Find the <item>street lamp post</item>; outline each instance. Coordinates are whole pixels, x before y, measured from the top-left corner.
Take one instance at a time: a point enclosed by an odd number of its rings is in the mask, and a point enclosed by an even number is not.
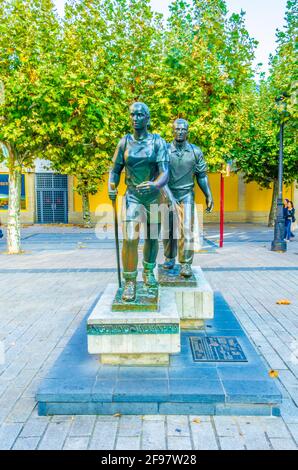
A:
[[[274,239],[271,245],[271,251],[283,252],[287,251],[287,244],[284,239],[285,237],[285,222],[283,214],[283,145],[284,125],[283,114],[281,114],[281,118],[279,136],[279,154],[278,177],[278,191],[277,206],[277,210],[274,228]],[[285,111],[285,105],[284,96],[277,99],[277,104],[282,104],[283,108],[283,111]]]

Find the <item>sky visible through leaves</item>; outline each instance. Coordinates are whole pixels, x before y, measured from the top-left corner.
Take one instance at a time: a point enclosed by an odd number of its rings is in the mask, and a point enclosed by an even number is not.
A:
[[[259,63],[263,64],[261,70],[267,72],[268,70],[268,62],[269,54],[275,52],[275,34],[276,28],[282,29],[284,22],[284,16],[286,5],[286,0],[225,0],[230,13],[236,12],[240,12],[241,9],[246,11],[246,25],[250,35],[260,42],[256,52],[255,66]],[[168,6],[172,0],[151,0],[152,7],[157,11],[163,13],[166,17],[168,14]],[[63,15],[63,7],[66,0],[54,0],[57,6],[59,13]]]

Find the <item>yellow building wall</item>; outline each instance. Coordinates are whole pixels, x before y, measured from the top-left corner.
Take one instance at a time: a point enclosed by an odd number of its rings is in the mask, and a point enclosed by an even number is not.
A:
[[[238,211],[238,175],[232,175],[229,177],[224,177],[224,195],[225,193],[224,201],[225,211],[228,212]],[[214,211],[217,212],[220,210],[220,174],[214,174],[208,174],[210,185],[214,200]],[[205,205],[205,199],[203,194],[196,184],[195,189],[195,199],[196,203]]]
[[[237,211],[238,207],[238,175],[233,175],[225,179],[225,211]],[[100,184],[98,193],[90,197],[90,211],[95,212],[99,204],[111,204],[108,195],[108,175],[106,175],[105,180]],[[220,174],[209,174],[209,179],[211,188],[215,203],[215,211],[219,211],[220,203]],[[82,211],[82,197],[74,190],[74,209],[77,213]],[[205,205],[205,199],[203,194],[196,184],[195,195],[195,199],[196,203]],[[124,175],[122,175],[118,189],[118,195],[124,195],[126,187],[124,180]],[[76,183],[76,179],[74,179],[74,186]]]
[[[264,189],[259,186],[256,182],[246,183],[245,202],[245,207],[247,211],[251,211],[262,212],[270,211],[272,199],[272,187],[269,189]],[[292,200],[293,198],[293,186],[285,187],[284,185],[283,192],[283,197]]]
[[[94,195],[91,195],[89,199],[90,207],[90,212],[95,212],[97,208],[100,204],[106,204],[111,205],[111,202],[108,196],[108,173],[105,177],[104,181],[100,184],[98,192]],[[77,212],[82,212],[82,197],[74,190],[74,210]],[[124,180],[126,175],[122,174],[118,188],[118,195],[124,195],[126,188]],[[76,185],[76,178],[74,178],[74,188]],[[112,206],[111,209],[112,211]]]
[[[226,221],[246,222],[247,221],[261,222],[266,223],[268,219],[269,212],[271,207],[272,189],[263,189],[255,182],[249,183],[244,185],[244,190],[239,189],[243,183],[240,182],[241,177],[236,174],[232,174],[228,177],[224,177],[224,190],[225,194],[224,203],[225,217]],[[112,206],[108,196],[108,174],[100,185],[98,193],[94,196],[90,196],[90,210],[94,215],[99,205],[105,205],[102,214],[107,214],[112,213]],[[218,221],[220,206],[220,174],[211,173],[208,175],[215,203],[214,210],[211,215],[206,216],[206,221]],[[73,194],[74,211],[77,215],[75,220],[80,223],[82,208],[82,199],[75,190]],[[203,194],[196,184],[195,189],[195,199],[196,203],[201,204],[205,207],[205,199]],[[285,187],[283,196],[293,200],[294,196],[294,184],[288,187]],[[118,190],[120,196],[124,195],[126,187],[124,181],[126,175],[122,174]],[[74,188],[76,181],[74,177]]]

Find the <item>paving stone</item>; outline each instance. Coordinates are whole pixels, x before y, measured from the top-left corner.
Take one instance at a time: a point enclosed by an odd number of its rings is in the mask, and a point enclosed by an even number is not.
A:
[[[22,424],[14,423],[6,423],[1,426],[0,431],[0,449],[3,450],[10,450],[12,447],[14,443],[22,428]]]
[[[270,450],[270,445],[262,428],[259,423],[257,423],[246,425],[241,425],[241,433],[243,436],[245,445],[247,450]]]
[[[262,420],[263,428],[269,438],[280,438],[289,439],[290,435],[288,430],[283,421],[281,418],[268,418]]]
[[[12,383],[6,390],[2,396],[0,402],[0,412],[2,408],[10,409],[15,405],[17,401],[21,396],[23,391],[22,388],[15,388]]]
[[[141,432],[142,426],[142,420],[140,416],[122,416],[120,420],[119,421],[119,436],[124,437],[132,437],[139,436]]]
[[[210,421],[201,421],[198,423],[191,420],[190,421],[192,439],[194,444],[194,450],[218,450],[218,444],[212,424]],[[200,418],[193,418],[197,420]]]
[[[168,439],[168,444],[167,449],[170,450],[192,450],[192,446],[191,442],[190,437],[182,436],[181,437],[177,436],[169,436]]]
[[[73,423],[72,423],[69,435],[72,436],[87,436],[91,435],[93,430],[96,418],[96,416],[87,415],[85,416],[78,416],[74,417]]]
[[[274,450],[297,450],[298,448],[294,441],[291,439],[273,438],[269,440]]]
[[[24,368],[21,372],[14,380],[14,384],[17,388],[24,387],[28,386],[32,380],[36,373],[36,370],[34,369],[28,369]]]
[[[180,415],[173,415],[171,416],[167,416],[167,430],[168,436],[189,436],[190,434],[189,420],[187,416]]]
[[[41,420],[34,418],[30,418],[25,424],[20,435],[21,438],[37,437],[41,437],[43,434],[48,424],[48,419],[46,420]]]
[[[214,424],[215,422],[216,431],[219,437],[235,437],[239,436],[239,430],[233,417],[225,416],[214,416]]]
[[[221,437],[219,438],[220,442],[220,446],[221,450],[245,450],[244,439],[239,437]]]
[[[17,401],[17,402],[10,413],[7,418],[7,421],[14,422],[25,422],[29,417],[36,406],[36,402],[34,399],[28,398],[22,398]]]
[[[89,437],[84,437],[80,436],[82,437],[68,437],[65,442],[63,448],[63,450],[87,450],[89,441]]]
[[[96,423],[89,447],[92,450],[110,450],[114,449],[118,423],[117,421],[105,421],[101,420]]]
[[[298,444],[298,423],[287,423],[288,428],[290,432],[297,444]]]
[[[286,399],[287,400],[283,400],[283,402],[281,406],[281,410],[282,416],[285,422],[288,423],[297,423],[298,425],[298,408],[292,400]]]
[[[48,427],[39,445],[39,450],[60,450],[62,449],[71,424],[71,420],[66,421],[56,422],[51,422]]]
[[[165,422],[157,419],[156,421],[150,420],[144,420],[143,423],[142,437],[141,448],[144,450],[162,450],[166,449],[166,435]]]
[[[119,436],[117,440],[116,446],[116,450],[139,450],[140,448],[140,436],[138,437],[131,437]]]
[[[21,437],[17,439],[13,447],[13,450],[36,450],[40,439],[37,437],[27,437],[25,438]]]

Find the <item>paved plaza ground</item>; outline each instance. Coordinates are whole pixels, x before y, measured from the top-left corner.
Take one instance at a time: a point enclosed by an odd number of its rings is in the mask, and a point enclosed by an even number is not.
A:
[[[262,225],[236,224],[225,226],[225,244],[223,249],[218,249],[218,226],[206,225],[204,245],[200,253],[196,254],[194,264],[201,266],[213,289],[221,292],[243,326],[252,342],[268,366],[268,373],[272,369],[278,372],[278,377],[274,379],[283,393],[282,417],[184,416],[66,416],[38,417],[35,394],[40,383],[86,314],[92,303],[109,283],[117,280],[112,227],[98,226],[96,237],[94,230],[68,226],[33,226],[22,229],[24,254],[12,256],[5,254],[5,240],[0,240],[0,287],[1,291],[0,326],[0,337],[5,347],[5,363],[0,366],[0,449],[150,449],[154,450],[249,449],[297,449],[298,435],[298,240],[288,243],[288,253],[280,254],[269,251],[273,231]],[[279,299],[290,299],[291,305],[276,305]]]

